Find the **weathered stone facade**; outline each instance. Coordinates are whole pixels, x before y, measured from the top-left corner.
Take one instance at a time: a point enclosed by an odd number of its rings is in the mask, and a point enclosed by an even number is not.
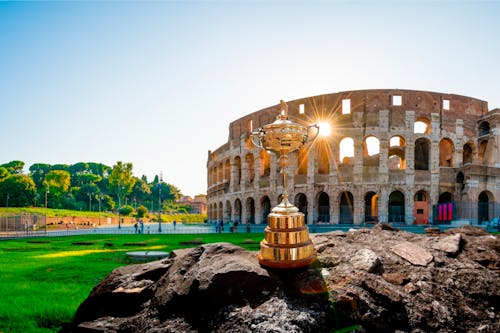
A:
[[[327,121],[333,130],[330,136],[318,138],[308,147],[290,155],[288,192],[292,202],[306,215],[307,223],[348,223],[391,222],[411,224],[437,223],[460,219],[475,223],[499,218],[500,184],[500,109],[488,110],[487,102],[459,95],[407,90],[360,90],[309,97],[288,102],[290,120],[307,125]],[[282,187],[275,156],[252,146],[249,133],[264,125],[273,122],[281,105],[275,105],[240,118],[229,125],[229,141],[214,151],[209,151],[207,164],[208,180],[208,220],[237,221],[241,223],[266,223],[269,210],[277,204]]]

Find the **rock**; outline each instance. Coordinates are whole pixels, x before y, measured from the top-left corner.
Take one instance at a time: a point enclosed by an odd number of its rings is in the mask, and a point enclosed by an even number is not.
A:
[[[361,332],[500,332],[500,268],[499,237],[472,230],[464,233],[462,228],[440,235],[419,235],[401,231],[378,229],[368,232],[311,234],[314,244],[325,248],[317,254],[319,264],[303,270],[268,270],[259,266],[255,253],[227,243],[208,244],[195,248],[172,251],[169,259],[146,264],[126,266],[116,269],[97,286],[80,306],[73,322],[64,327],[61,332],[195,333],[200,332],[331,332],[356,324]],[[455,255],[449,256],[460,236],[459,249]],[[433,258],[429,251],[435,252],[434,263],[429,265]]]
[[[463,226],[459,227],[461,228],[455,228],[449,229],[444,232],[446,234],[453,234],[460,233],[464,235],[473,236],[478,236],[489,235],[489,233],[484,229],[480,227],[476,227],[467,225]]]
[[[394,227],[387,223],[378,223],[372,228],[374,232],[375,231],[379,231],[383,230],[390,231],[399,231],[399,229],[395,228]]]
[[[451,255],[457,255],[460,248],[460,242],[462,238],[461,234],[457,232],[457,234],[441,238],[434,244],[432,246],[433,249],[439,250],[447,253]]]
[[[389,249],[396,254],[409,262],[414,265],[427,266],[433,260],[433,256],[430,252],[415,244],[409,242],[406,242],[395,245]]]
[[[358,270],[360,269],[370,273],[376,270],[381,264],[379,257],[371,250],[365,248],[358,251],[355,254],[351,259],[350,262],[353,267]]]
[[[425,233],[429,235],[437,235],[441,234],[441,232],[439,228],[435,227],[427,227],[429,228],[425,228]]]
[[[402,285],[406,284],[409,280],[409,278],[400,273],[385,273],[381,276],[388,282],[397,285]]]

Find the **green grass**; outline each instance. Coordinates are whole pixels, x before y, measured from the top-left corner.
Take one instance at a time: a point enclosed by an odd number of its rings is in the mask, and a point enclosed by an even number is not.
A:
[[[116,214],[101,212],[82,211],[74,210],[58,209],[35,207],[11,207],[7,208],[2,206],[0,209],[0,216],[5,215],[20,214],[24,213],[44,215],[48,217],[65,217],[69,216],[82,217],[109,217],[116,216]]]
[[[63,323],[71,321],[78,306],[88,295],[92,288],[115,268],[132,263],[125,255],[126,251],[148,250],[171,251],[178,248],[192,247],[194,245],[180,245],[201,238],[202,242],[209,243],[224,241],[236,244],[250,250],[259,250],[259,244],[248,244],[250,240],[259,241],[263,236],[259,234],[222,234],[188,235],[92,235],[36,239],[24,239],[0,241],[0,294],[3,298],[0,302],[0,333],[15,332],[57,332]],[[126,243],[139,243],[146,242],[144,246],[125,246]],[[93,242],[89,245],[71,245],[75,242]],[[35,241],[48,241],[48,243],[38,243]]]

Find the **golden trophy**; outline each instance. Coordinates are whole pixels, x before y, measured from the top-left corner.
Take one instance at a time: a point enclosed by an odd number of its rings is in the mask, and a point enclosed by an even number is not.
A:
[[[263,127],[252,133],[251,142],[256,146],[278,155],[283,182],[283,191],[282,200],[278,206],[274,207],[268,217],[268,225],[265,230],[265,238],[261,242],[261,247],[258,257],[260,264],[267,267],[285,269],[307,267],[316,259],[316,251],[309,237],[308,229],[304,220],[304,214],[289,202],[287,192],[287,168],[289,164],[288,154],[298,149],[308,141],[310,127],[316,127],[316,133],[314,137],[318,136],[319,130],[318,125],[306,126],[288,120],[288,108],[286,103],[281,99],[281,109],[276,121]]]

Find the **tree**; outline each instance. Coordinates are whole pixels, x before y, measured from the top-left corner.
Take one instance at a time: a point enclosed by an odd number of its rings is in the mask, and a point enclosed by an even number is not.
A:
[[[112,194],[113,193],[117,196],[119,205],[121,208],[122,203],[127,195],[131,192],[136,180],[132,173],[133,166],[132,163],[125,163],[118,161],[116,165],[113,166],[111,173],[108,178],[110,190]]]
[[[97,207],[97,202],[99,195],[101,192],[97,185],[93,184],[85,184],[80,187],[75,193],[75,197],[76,201],[84,203],[83,207],[86,207],[87,209],[91,210],[91,205],[92,201],[96,204],[93,208]]]
[[[141,218],[146,217],[147,217],[148,213],[148,209],[145,206],[141,205],[136,210],[137,213],[137,217]]]
[[[52,170],[46,174],[43,185],[50,195],[51,201],[51,207],[61,208],[62,204],[61,200],[63,195],[68,191],[70,184],[70,176],[69,172],[62,170]]]
[[[10,174],[6,168],[4,167],[0,167],[0,182],[6,178],[10,176]]]
[[[29,169],[31,178],[32,178],[37,188],[41,188],[43,185],[43,181],[45,177],[46,174],[51,171],[51,165],[49,164],[40,163],[36,163],[32,165],[31,165]]]
[[[23,175],[16,174],[6,178],[0,182],[0,206],[6,206],[7,200],[8,197],[8,205],[15,207],[23,207],[32,205],[34,201],[36,194],[36,190],[35,185],[32,179],[27,176]]]
[[[142,203],[146,201],[150,198],[151,192],[151,190],[147,183],[144,180],[136,178],[136,181],[130,194],[130,197],[137,202]]]
[[[132,206],[128,205],[124,205],[119,208],[119,213],[120,215],[129,216],[134,210],[134,208]]]
[[[2,167],[6,168],[9,173],[14,174],[22,174],[25,163],[23,161],[19,161],[16,160],[0,165],[0,167]]]

